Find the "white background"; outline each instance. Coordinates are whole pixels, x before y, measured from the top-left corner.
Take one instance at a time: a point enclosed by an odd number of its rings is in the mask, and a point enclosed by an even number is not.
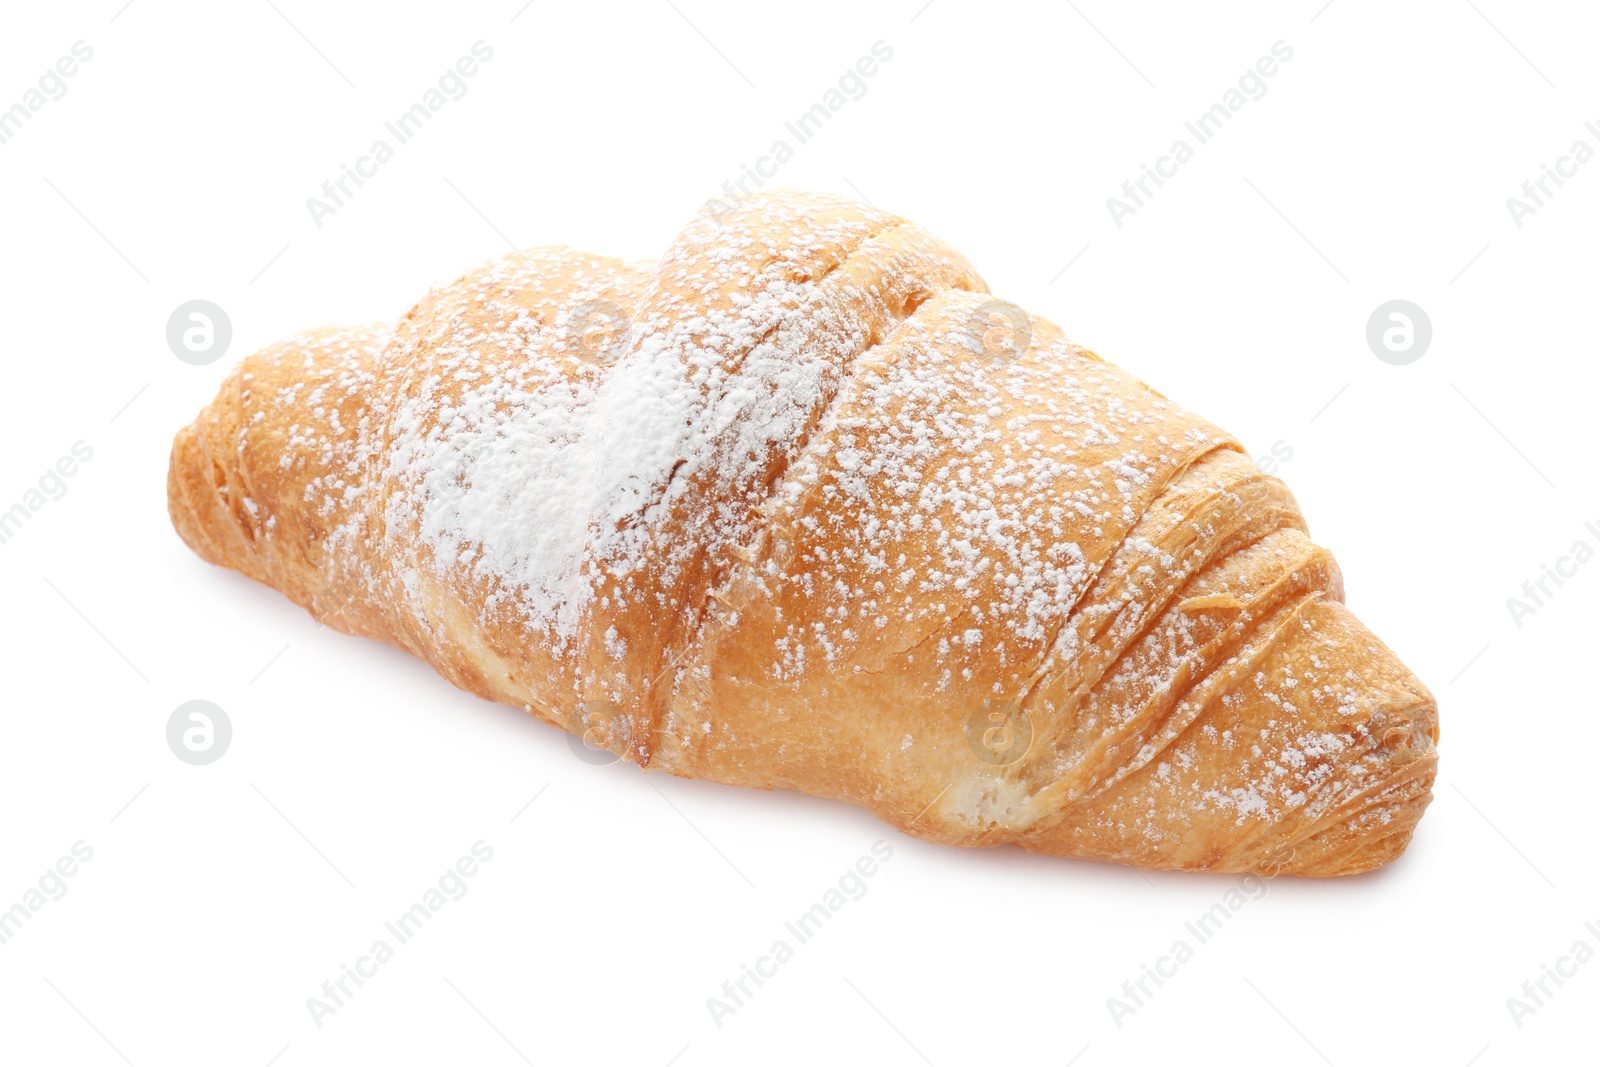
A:
[[[0,1061],[22,1064],[620,1063],[1040,1063],[1508,1064],[1592,1060],[1600,961],[1586,965],[1518,1028],[1506,1001],[1600,923],[1600,865],[1594,850],[1596,561],[1517,627],[1505,602],[1600,521],[1594,474],[1597,161],[1516,227],[1505,202],[1600,119],[1595,13],[1576,4],[1351,1],[1235,4],[724,3],[345,5],[105,0],[8,8],[0,41],[0,107],[11,105],[80,38],[95,54],[0,152],[5,330],[0,511],[81,439],[94,455],[0,552],[5,658],[0,775],[0,909],[14,904],[80,839],[94,854],[0,951]],[[398,651],[323,629],[274,592],[197,560],[171,531],[163,497],[168,444],[240,356],[305,326],[398,317],[421,293],[517,242],[647,258],[880,39],[894,55],[773,182],[860,196],[928,227],[968,254],[992,287],[1236,434],[1258,455],[1291,447],[1281,472],[1345,570],[1350,604],[1437,693],[1443,732],[1437,796],[1406,856],[1379,874],[1331,882],[1276,880],[1120,1027],[1106,1006],[1238,880],[922,845],[841,804],[586,765],[549,726],[459,692]],[[468,88],[319,229],[304,204],[480,38],[495,50]],[[719,1028],[706,1005],[881,837],[895,850],[868,888]],[[495,854],[428,926],[318,1028],[306,1003],[480,838]],[[1294,57],[1120,229],[1105,204],[1280,39]],[[166,348],[168,314],[194,297],[226,308],[235,337],[220,363],[189,367]],[[235,737],[219,763],[192,768],[166,748],[167,717],[193,697],[224,707]],[[1363,336],[1372,309],[1400,297],[1431,316],[1432,347],[1408,367],[1379,362]]]

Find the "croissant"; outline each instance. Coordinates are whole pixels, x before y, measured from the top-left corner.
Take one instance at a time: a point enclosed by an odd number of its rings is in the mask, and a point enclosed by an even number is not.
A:
[[[510,254],[430,293],[395,325],[308,332],[246,358],[172,447],[167,499],[176,531],[197,554],[276,588],[331,626],[407,648],[460,688],[528,711],[640,766],[734,785],[792,789],[860,804],[908,835],[955,846],[999,845],[1155,868],[1329,876],[1367,871],[1401,854],[1432,795],[1438,731],[1435,698],[1344,606],[1341,575],[1330,553],[1312,542],[1288,488],[1259,469],[1234,439],[1015,306],[994,299],[967,260],[918,225],[845,199],[780,191],[703,209],[655,263],[630,263],[556,247]]]

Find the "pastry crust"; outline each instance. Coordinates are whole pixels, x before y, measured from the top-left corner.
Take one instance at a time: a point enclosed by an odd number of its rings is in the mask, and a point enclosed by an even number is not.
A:
[[[497,260],[430,294],[395,326],[308,333],[248,357],[173,447],[168,499],[176,530],[200,556],[276,587],[334,627],[406,647],[463,689],[519,707],[652,768],[741,786],[790,788],[860,804],[908,834],[951,845],[1002,845],[1158,868],[1334,875],[1367,871],[1401,853],[1432,794],[1438,715],[1430,692],[1346,609],[1333,557],[1311,541],[1288,488],[1256,467],[1232,438],[988,291],[962,256],[914,224],[838,198],[776,192],[696,217],[656,264],[632,264],[564,249],[534,249]]]

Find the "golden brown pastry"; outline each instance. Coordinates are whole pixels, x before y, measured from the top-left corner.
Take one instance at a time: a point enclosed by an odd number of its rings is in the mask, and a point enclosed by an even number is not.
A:
[[[199,555],[274,586],[332,626],[408,648],[459,687],[521,708],[647,766],[683,776],[848,799],[918,838],[954,845],[1002,845],[1158,868],[1334,875],[1370,870],[1400,854],[1428,802],[1436,765],[1436,704],[1426,688],[1345,607],[1333,557],[1311,541],[1288,488],[1260,471],[1232,438],[988,291],[961,255],[916,225],[839,198],[778,192],[700,214],[655,264],[632,264],[564,249],[535,249],[495,261],[430,294],[395,326],[309,333],[248,357],[173,447],[168,498],[176,530]]]

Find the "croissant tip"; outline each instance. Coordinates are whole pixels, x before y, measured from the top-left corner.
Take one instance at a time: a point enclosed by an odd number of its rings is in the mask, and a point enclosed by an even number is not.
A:
[[[191,496],[192,484],[197,468],[202,465],[198,437],[192,424],[181,428],[174,437],[170,453],[167,480],[168,515],[175,531],[189,548],[209,562],[221,563],[220,554],[205,532]]]
[[[1290,847],[1289,858],[1276,868],[1262,873],[1282,873],[1305,877],[1340,877],[1367,873],[1392,863],[1406,851],[1422,817],[1433,798],[1432,787],[1437,772],[1437,755],[1431,750],[1398,766],[1382,788],[1372,791],[1362,801],[1347,808],[1331,826]]]

